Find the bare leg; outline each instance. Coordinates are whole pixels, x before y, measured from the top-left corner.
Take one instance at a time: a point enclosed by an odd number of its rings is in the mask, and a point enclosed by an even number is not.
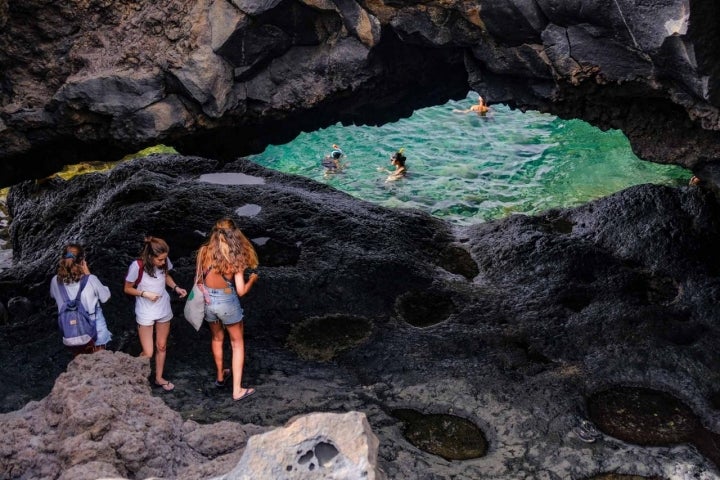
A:
[[[230,341],[232,349],[232,358],[231,362],[233,377],[233,398],[236,399],[246,393],[247,389],[243,389],[241,385],[244,365],[244,358],[245,354],[243,333],[244,335],[244,322],[241,322],[227,326],[228,333],[230,337]]]
[[[146,326],[138,325],[138,334],[142,349],[140,356],[141,357],[151,358],[153,355],[153,326]]]
[[[211,349],[217,372],[216,375],[217,382],[222,382],[226,379],[224,378],[223,359],[223,353],[224,331],[223,327],[220,321],[217,321],[208,323],[212,335],[211,344]]]
[[[155,375],[156,383],[161,384],[169,383],[163,378],[164,365],[166,359],[167,341],[170,329],[170,321],[166,322],[156,322],[155,326],[156,334],[156,348],[157,350],[155,358],[155,364],[156,368]]]

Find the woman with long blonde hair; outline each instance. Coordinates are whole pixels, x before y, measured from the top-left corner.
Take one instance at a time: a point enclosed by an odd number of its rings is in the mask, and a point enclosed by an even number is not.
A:
[[[234,400],[240,400],[254,394],[255,388],[242,388],[242,378],[245,356],[243,311],[238,298],[247,294],[258,278],[257,273],[252,273],[246,282],[244,275],[246,269],[255,269],[258,265],[257,255],[251,243],[231,219],[223,218],[216,222],[207,241],[200,247],[197,257],[197,281],[204,284],[205,293],[209,297],[205,309],[205,319],[208,323],[212,334],[211,349],[217,371],[215,385],[219,387],[224,386],[230,371],[223,366],[224,327],[229,334],[232,352],[231,364],[232,378],[232,395]]]

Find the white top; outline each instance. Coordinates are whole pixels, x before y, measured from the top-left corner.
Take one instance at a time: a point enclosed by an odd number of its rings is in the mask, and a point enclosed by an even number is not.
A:
[[[145,271],[140,282],[136,288],[141,291],[152,292],[162,296],[155,303],[149,299],[140,296],[136,297],[135,310],[136,317],[140,320],[153,321],[163,319],[172,315],[172,310],[170,304],[170,297],[166,290],[166,276],[163,270],[155,268],[154,277]],[[129,267],[125,280],[127,282],[133,283],[137,280],[139,273],[139,265],[135,259]],[[168,271],[173,268],[172,263],[168,257],[167,262]]]
[[[88,313],[94,315],[99,302],[105,303],[111,296],[109,288],[103,285],[97,276],[90,274],[87,283],[81,295],[81,302]],[[50,290],[50,294],[55,300],[57,304],[59,312],[64,302],[58,284],[58,278],[56,274],[51,281]],[[68,295],[69,299],[74,299],[78,292],[80,283],[76,282],[64,285]]]

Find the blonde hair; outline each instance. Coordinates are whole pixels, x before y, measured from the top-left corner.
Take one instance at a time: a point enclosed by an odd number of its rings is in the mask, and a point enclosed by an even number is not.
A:
[[[232,219],[224,218],[217,221],[213,227],[210,237],[199,249],[197,257],[198,270],[212,268],[223,275],[228,275],[245,270],[247,268],[257,268],[259,262],[254,248],[250,242],[236,225]]]

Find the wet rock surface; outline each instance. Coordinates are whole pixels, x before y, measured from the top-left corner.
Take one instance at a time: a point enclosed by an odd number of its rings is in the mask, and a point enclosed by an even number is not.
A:
[[[601,392],[621,388],[643,388],[671,396],[689,409],[707,432],[720,432],[717,396],[720,366],[716,346],[720,338],[720,252],[720,209],[712,195],[701,189],[641,185],[575,209],[551,211],[536,217],[512,216],[505,220],[457,229],[420,212],[387,210],[358,200],[311,181],[270,171],[241,160],[221,167],[203,158],[160,155],[126,163],[110,172],[40,185],[25,183],[11,190],[8,204],[13,215],[12,242],[17,246],[14,269],[0,273],[0,303],[22,296],[32,308],[1,325],[2,407],[7,412],[44,397],[70,360],[59,341],[54,310],[46,291],[62,244],[72,239],[87,244],[89,268],[109,286],[114,296],[104,309],[115,341],[112,348],[136,355],[139,351],[130,305],[120,293],[123,277],[145,233],[167,238],[178,283],[189,286],[194,272],[192,254],[219,216],[232,215],[250,238],[256,240],[261,263],[259,282],[243,300],[247,354],[244,382],[258,393],[237,404],[228,389],[215,388],[208,327],[196,332],[181,317],[183,303],[176,299],[166,372],[177,388],[169,394],[154,389],[154,395],[183,419],[210,426],[227,421],[269,427],[282,425],[297,415],[313,412],[363,412],[380,442],[377,461],[388,478],[601,478],[609,474],[655,478],[719,478],[715,444],[682,442],[654,447],[636,443],[608,430],[592,443],[581,441],[575,430],[581,420],[591,419],[587,400]],[[417,447],[403,434],[404,422],[391,413],[402,409],[461,418],[478,427],[487,442],[487,452],[478,458],[452,461]],[[360,334],[329,357],[303,357],[287,345],[293,331],[311,318],[367,321]],[[264,180],[240,185],[223,185],[197,181],[200,175],[223,170]],[[462,248],[477,264],[477,275],[447,268],[447,251]],[[244,205],[256,205],[251,216],[235,215]],[[340,345],[340,329],[325,332]]]

